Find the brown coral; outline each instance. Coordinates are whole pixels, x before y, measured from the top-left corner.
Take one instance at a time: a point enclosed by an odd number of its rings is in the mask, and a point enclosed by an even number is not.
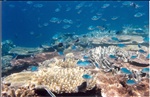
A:
[[[7,84],[3,84],[2,87],[2,97],[27,97],[32,96],[33,97],[37,97],[35,92],[33,88],[35,87],[32,85],[31,85],[24,87],[16,87],[18,88],[10,86]]]
[[[137,96],[144,97],[142,96],[147,96],[150,94],[146,93],[149,91],[149,79],[142,79],[142,81],[137,84],[130,86],[125,83],[125,79],[126,80],[122,75],[116,75],[114,76],[110,74],[109,73],[105,74],[101,72],[101,73],[98,74],[97,87],[101,89],[101,93],[103,97],[122,97]]]

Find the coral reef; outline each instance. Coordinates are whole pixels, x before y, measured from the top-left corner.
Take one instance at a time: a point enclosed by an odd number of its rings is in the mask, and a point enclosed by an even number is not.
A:
[[[76,67],[76,62],[78,61],[71,58],[65,59],[66,60],[62,59],[52,58],[54,59],[44,61],[43,63],[39,64],[40,66],[47,67],[55,67],[56,66],[66,68],[71,68]]]
[[[53,46],[41,45],[41,48],[29,48],[19,47],[8,49],[6,53],[9,53],[9,55],[3,55],[2,60],[3,63],[2,68],[3,69],[2,74],[2,96],[5,97],[9,96],[16,97],[24,97],[31,96],[36,97],[40,95],[36,92],[43,88],[49,95],[57,94],[70,93],[76,93],[85,92],[94,89],[99,92],[99,96],[108,97],[114,96],[118,97],[137,96],[149,96],[149,73],[148,75],[149,67],[149,60],[148,43],[145,43],[143,37],[135,35],[134,36],[124,35],[117,35],[112,31],[93,31],[93,32],[84,35],[78,36],[73,35],[75,34],[61,34],[60,39],[54,39],[54,42]],[[59,47],[60,42],[64,47]],[[122,32],[125,34],[127,32]],[[109,36],[108,32],[110,32]]]
[[[33,56],[27,57],[20,59],[13,59],[11,62],[12,66],[15,66],[27,64],[37,65],[37,64],[46,60],[52,58],[56,56],[58,56],[57,52],[47,52],[43,53],[36,54]]]
[[[6,55],[2,57],[2,70],[7,70],[8,66],[9,68],[11,64],[10,65],[10,61],[14,58],[13,57],[9,55]]]
[[[18,73],[15,73],[11,75],[6,77],[7,78],[4,78],[2,86],[2,97],[39,97],[42,91],[44,94],[44,96],[53,97],[55,97],[53,93],[43,86],[44,87],[39,86],[38,88],[35,84],[31,84],[31,81],[35,75],[35,73],[33,72],[22,72]]]
[[[107,37],[107,36],[100,38],[91,38],[92,44],[95,45],[100,45],[98,46],[105,45],[117,45],[119,43],[126,44],[127,46],[130,45],[136,46],[137,44],[141,44],[142,45],[143,44],[144,45],[143,37],[141,36],[137,36],[135,35],[132,37],[128,35],[123,36],[125,35],[116,35],[118,36],[113,36],[119,39],[118,41],[113,41],[111,38],[113,37]],[[123,37],[125,38],[122,38]]]
[[[1,43],[2,55],[7,55],[9,51],[10,50],[15,47],[16,47],[11,40],[6,40]]]
[[[34,90],[33,91],[34,86],[29,84],[31,80],[34,75],[34,73],[32,72],[19,72],[21,73],[17,73],[11,74],[11,75],[4,78],[3,77],[2,92],[2,97],[10,97],[8,96],[13,97],[22,97],[31,96],[35,95]]]
[[[108,69],[113,67],[112,64],[119,67],[124,66],[124,64],[130,64],[128,63],[133,64],[131,63],[136,62],[140,64],[148,64],[146,65],[147,67],[149,63],[148,62],[150,61],[146,59],[146,54],[147,56],[148,52],[147,50],[146,53],[141,53],[137,51],[128,51],[123,48],[121,48],[114,46],[103,47],[99,46],[101,47],[97,47],[88,51],[87,56],[96,63],[102,66],[99,67],[103,68],[107,68]],[[137,56],[137,58],[135,59],[130,58],[134,55],[135,56]],[[132,66],[131,64],[130,66],[126,66],[128,67]],[[140,61],[141,59],[141,63]]]
[[[132,86],[126,84],[124,76],[120,75],[117,75],[113,76],[112,74],[108,73],[106,74],[105,72],[105,74],[101,72],[102,73],[98,73],[97,82],[97,87],[101,89],[101,91],[102,97],[123,97],[134,96],[145,97],[149,96],[149,80],[148,78],[144,79],[140,80],[142,81],[137,84],[133,85],[130,85]]]
[[[44,52],[46,53],[41,53],[33,55],[34,56],[30,56],[23,58],[25,57],[19,58],[17,58],[17,57],[9,61],[9,65],[11,65],[6,67],[2,70],[2,76],[12,74],[10,73],[20,72],[27,69],[29,66],[34,66],[32,65],[37,66],[38,66],[38,64],[48,59],[50,59],[56,56],[58,56],[57,52]],[[3,65],[5,65],[4,63]]]
[[[125,49],[113,46],[108,46],[110,47],[97,47],[93,49],[89,50],[88,54],[87,55],[92,62],[96,69],[98,68],[100,70],[106,73],[110,73],[110,72],[115,75],[118,74],[125,75],[123,76],[127,79],[123,79],[126,81],[131,80],[135,81],[135,83],[138,83],[142,81],[143,77],[149,78],[142,72],[142,69],[145,67],[149,68],[149,60],[145,58],[148,53],[139,53],[141,52],[136,53],[133,51],[126,51]],[[130,58],[134,56],[139,56],[136,58],[132,58],[134,59]],[[140,61],[141,59],[141,63]],[[143,76],[144,75],[146,76]]]
[[[34,72],[29,72],[25,71],[27,72],[14,73],[8,76],[3,78],[4,79],[3,82],[5,83],[9,83],[12,84],[10,85],[14,87],[21,86],[25,86],[25,85],[30,83],[33,76],[34,78],[35,74]],[[29,75],[30,75],[30,76],[29,77]]]
[[[60,93],[74,93],[93,89],[95,86],[96,82],[96,78],[97,78],[95,73],[90,72],[90,70],[88,69],[77,67],[76,64],[77,60],[73,60],[75,59],[69,57],[71,55],[67,55],[68,57],[65,61],[63,61],[59,59],[55,59],[55,61],[49,60],[44,61],[44,62],[39,65],[39,70],[34,72],[25,72],[15,73],[6,77],[3,79],[3,83],[10,83],[12,87],[23,87],[30,84],[35,85],[35,88],[37,88],[40,86],[47,88],[51,91],[59,94]],[[83,78],[83,76],[84,74],[88,74],[93,77],[89,79]],[[82,87],[83,83],[85,83],[86,81],[86,86],[84,87]],[[48,68],[43,68],[43,67],[47,67]]]
[[[33,97],[37,97],[34,90],[33,89],[34,86],[24,87],[14,88],[16,87],[11,87],[7,84],[4,84],[2,87],[2,95],[0,96],[5,97],[27,97],[32,96]]]
[[[73,53],[69,53],[68,55],[67,53],[65,60],[63,59],[54,58],[50,60],[47,60],[43,62],[40,64],[39,65],[41,69],[37,74],[37,76],[33,82],[36,82],[36,84],[41,85],[47,85],[47,86],[50,90],[59,94],[60,93],[69,93],[80,92],[77,87],[81,85],[83,82],[87,82],[88,85],[87,86],[85,90],[90,90],[95,87],[96,80],[96,76],[95,73],[90,72],[90,70],[89,69],[81,68],[76,65],[77,61],[73,56],[74,56]],[[82,77],[85,74],[90,74],[94,78],[87,80]],[[46,67],[47,67],[47,69],[43,68]]]

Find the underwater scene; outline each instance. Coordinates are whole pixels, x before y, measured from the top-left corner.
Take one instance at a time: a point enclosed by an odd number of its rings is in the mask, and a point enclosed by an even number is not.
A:
[[[2,86],[1,91],[1,97],[149,97],[149,78],[150,80],[149,69],[150,65],[149,62],[150,58],[149,47],[149,1],[121,1],[117,0],[115,1],[2,1],[2,30],[1,53],[2,66],[1,83]]]

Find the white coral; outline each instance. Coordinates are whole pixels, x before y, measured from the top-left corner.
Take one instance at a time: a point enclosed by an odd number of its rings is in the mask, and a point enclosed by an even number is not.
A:
[[[90,71],[77,67],[75,68],[49,68],[41,70],[40,69],[38,73],[37,71],[35,78],[32,81],[32,83],[39,85],[43,85],[47,87],[52,91],[57,93],[61,93],[65,92],[67,93],[78,92],[77,90],[77,86],[79,86],[85,81],[87,81],[81,77],[83,76],[83,75],[87,73],[91,74],[90,73]],[[96,81],[96,77],[92,79],[91,78],[88,82],[88,85],[87,90],[88,90],[92,89],[95,85]]]

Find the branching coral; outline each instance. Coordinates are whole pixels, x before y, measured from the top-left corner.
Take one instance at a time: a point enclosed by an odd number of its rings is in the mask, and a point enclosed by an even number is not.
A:
[[[53,58],[49,60],[47,60],[39,64],[41,68],[42,66],[43,68],[48,67],[57,67],[55,66],[66,68],[71,68],[76,67],[76,62],[78,61],[73,58],[57,59],[59,58]]]
[[[139,60],[143,63],[146,64],[148,64],[148,60],[146,59],[147,51],[144,52],[146,53],[141,53],[138,51],[128,51],[123,48],[121,48],[114,46],[103,47],[99,46],[99,47],[94,48],[90,50],[89,51],[87,54],[88,57],[94,62],[99,65],[101,66],[99,67],[104,69],[105,68],[109,69],[107,68],[111,68],[113,67],[112,65],[118,66],[121,67],[123,66],[123,64],[129,63],[131,62],[132,64],[132,61],[141,64],[138,60]],[[132,57],[135,56],[137,57],[134,59],[130,57]],[[119,64],[121,65],[116,65]]]
[[[34,84],[47,86],[51,91],[58,93],[65,93],[63,92],[67,93],[78,92],[77,90],[77,86],[79,86],[85,81],[86,81],[86,80],[82,78],[83,74],[89,73],[89,74],[93,75],[93,78],[88,80],[87,80],[88,83],[87,90],[92,89],[95,85],[96,81],[96,77],[87,70],[79,68],[80,67],[72,68],[63,68],[57,67],[59,68],[54,67],[56,68],[52,68],[44,69],[40,70],[37,74],[36,72],[36,76],[32,81]]]
[[[106,68],[108,69],[113,67],[111,67],[112,65],[110,62],[110,61],[114,61],[114,58],[111,58],[110,55],[114,57],[118,58],[118,60],[120,60],[122,62],[126,62],[128,61],[127,56],[130,56],[128,52],[118,47],[114,46],[111,46],[107,47],[97,47],[88,51],[90,52],[87,54],[90,58],[92,60],[97,64],[100,65],[100,68]]]
[[[108,46],[110,47],[97,47],[93,49],[90,50],[88,54],[87,54],[95,67],[98,68],[106,73],[108,72],[112,72],[114,74],[119,74],[124,75],[124,76],[126,79],[126,81],[130,79],[136,81],[136,83],[138,83],[142,80],[142,76],[140,76],[144,73],[141,72],[141,69],[145,66],[150,66],[147,63],[146,56],[144,59],[144,54],[140,53],[136,53],[135,52],[133,53],[132,51],[127,51],[122,48],[117,47],[113,46]],[[135,53],[135,56],[137,56],[139,57],[135,59],[131,59],[131,58],[134,53]],[[141,57],[143,63],[145,62],[145,64],[141,64],[141,63],[136,60],[140,60]],[[122,73],[123,72],[127,72],[127,71],[131,72],[130,74]],[[122,71],[121,67],[122,69],[123,67],[127,70],[123,71]]]

